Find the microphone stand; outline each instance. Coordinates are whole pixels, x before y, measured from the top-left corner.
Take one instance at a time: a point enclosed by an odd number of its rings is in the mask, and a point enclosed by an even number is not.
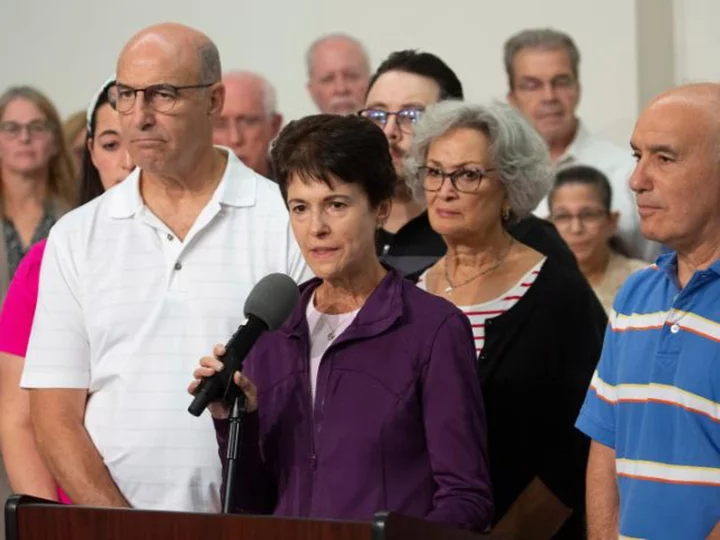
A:
[[[233,382],[234,373],[231,377],[228,393],[231,394],[232,404],[231,411],[229,417],[229,435],[226,459],[226,465],[224,483],[225,487],[224,500],[222,511],[225,514],[230,514],[233,507],[234,484],[236,476],[236,466],[240,458],[242,447],[243,425],[244,418],[247,411],[247,399],[244,393]]]

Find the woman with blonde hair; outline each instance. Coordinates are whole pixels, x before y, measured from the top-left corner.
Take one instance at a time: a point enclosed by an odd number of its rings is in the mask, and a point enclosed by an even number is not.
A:
[[[71,500],[57,487],[51,473],[43,461],[36,447],[30,417],[28,391],[19,387],[37,302],[40,271],[46,240],[41,240],[30,249],[17,270],[8,290],[0,316],[0,449],[12,491],[67,503]],[[108,102],[108,88],[115,80],[111,77],[95,94],[86,112],[86,140],[84,151],[79,205],[85,204],[122,181],[134,167],[120,133],[119,117]]]
[[[58,113],[48,98],[36,89],[27,86],[11,87],[0,96],[0,212],[2,216],[2,227],[0,231],[0,305],[3,301],[9,283],[19,263],[31,245],[47,236],[51,227],[59,217],[74,205],[77,199],[77,183],[72,158],[69,152]]]
[[[63,126],[63,130],[65,138],[74,161],[75,172],[82,178],[80,172],[82,169],[82,162],[85,151],[87,131],[86,130],[86,111],[82,110],[72,114],[65,119]]]

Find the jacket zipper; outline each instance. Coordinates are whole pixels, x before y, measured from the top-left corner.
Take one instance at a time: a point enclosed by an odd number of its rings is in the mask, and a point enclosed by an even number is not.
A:
[[[308,342],[304,343],[305,355],[305,362],[307,381],[307,397],[310,408],[311,417],[309,422],[310,448],[310,461],[311,477],[308,496],[309,506],[309,513],[312,513],[313,505],[313,497],[315,480],[315,476],[317,468],[317,457],[315,435],[315,413],[312,395],[312,387],[310,371],[310,346]]]

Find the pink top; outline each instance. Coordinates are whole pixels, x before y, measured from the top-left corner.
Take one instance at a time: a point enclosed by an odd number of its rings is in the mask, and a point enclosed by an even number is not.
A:
[[[31,247],[19,265],[9,286],[0,315],[0,352],[22,357],[26,356],[38,295],[40,268],[46,242],[45,238]],[[71,504],[70,500],[64,492],[58,488],[58,496],[60,501],[65,504]]]
[[[0,352],[6,353],[22,357],[26,356],[27,349],[38,296],[39,276],[41,263],[46,243],[46,240],[42,240],[32,246],[20,263],[9,286],[0,316]]]

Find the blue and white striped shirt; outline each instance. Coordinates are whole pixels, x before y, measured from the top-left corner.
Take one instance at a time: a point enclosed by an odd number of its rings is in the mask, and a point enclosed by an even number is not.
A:
[[[709,269],[696,272],[682,290],[677,283],[677,257],[675,253],[661,255],[656,264],[631,276],[616,298],[606,334],[602,355],[576,426],[596,441],[615,450],[620,502],[620,537],[662,539],[704,539],[720,519],[720,261],[716,261]]]

